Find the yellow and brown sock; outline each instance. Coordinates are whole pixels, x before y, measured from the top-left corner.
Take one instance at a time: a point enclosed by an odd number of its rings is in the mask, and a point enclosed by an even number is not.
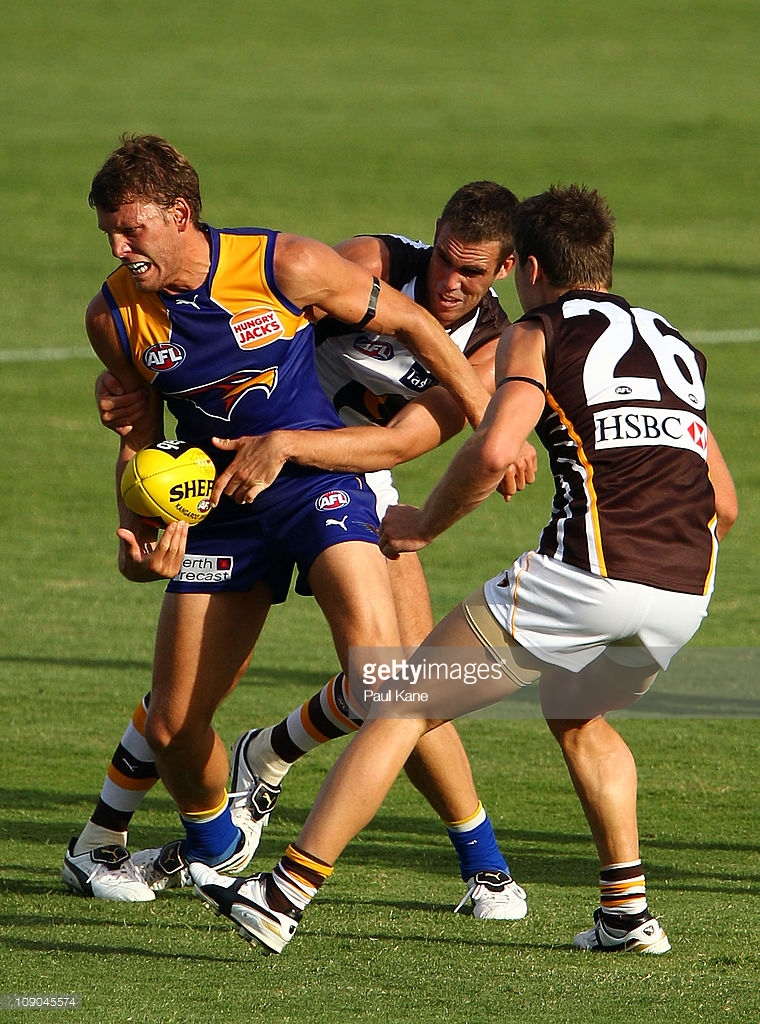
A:
[[[335,869],[330,865],[290,843],[284,855],[274,869],[267,885],[267,898],[272,908],[286,914],[294,909],[303,911]]]

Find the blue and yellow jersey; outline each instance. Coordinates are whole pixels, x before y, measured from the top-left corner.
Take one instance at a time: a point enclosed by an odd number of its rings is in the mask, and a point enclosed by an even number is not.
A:
[[[218,463],[230,461],[211,446],[211,436],[234,437],[263,434],[276,429],[326,429],[342,425],[319,383],[315,367],[314,329],[300,310],[279,291],[273,274],[273,256],[276,233],[262,228],[223,230],[207,227],[212,259],[207,279],[197,290],[182,294],[140,293],[126,268],[118,268],[103,285],[103,294],[111,311],[125,352],[141,375],[159,391],[177,422],[177,436],[206,450]]]

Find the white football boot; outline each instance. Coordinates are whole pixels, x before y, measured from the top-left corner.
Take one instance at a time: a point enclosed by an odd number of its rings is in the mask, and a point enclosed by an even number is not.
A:
[[[233,745],[231,760],[230,801],[234,820],[242,828],[243,815],[247,814],[250,823],[245,826],[250,835],[254,854],[258,847],[263,829],[268,824],[281,790],[280,785],[271,785],[254,773],[246,757],[250,743],[261,730],[253,729],[242,734]]]
[[[467,883],[468,889],[454,911],[456,913],[462,909],[469,898],[472,902],[472,916],[479,919],[510,920],[520,920],[527,915],[528,910],[526,893],[512,878],[508,873],[501,871],[481,871],[472,876]]]
[[[155,899],[155,894],[142,878],[125,847],[117,845],[107,845],[77,855],[73,853],[76,841],[73,837],[65,855],[60,877],[65,885],[76,894],[101,899],[128,902],[147,902]]]
[[[295,909],[286,914],[276,910],[269,905],[266,894],[266,881],[271,876],[261,873],[245,878],[231,878],[220,874],[214,869],[200,863],[192,863],[190,867],[196,891],[206,903],[219,915],[225,916],[238,927],[238,934],[247,941],[256,943],[265,955],[273,952],[280,954],[295,933],[303,913]]]
[[[656,919],[645,913],[627,920],[624,916],[606,916],[599,907],[594,914],[594,927],[575,935],[573,945],[577,948],[593,952],[609,951],[636,952],[646,954],[662,954],[668,952],[671,947],[666,935]]]

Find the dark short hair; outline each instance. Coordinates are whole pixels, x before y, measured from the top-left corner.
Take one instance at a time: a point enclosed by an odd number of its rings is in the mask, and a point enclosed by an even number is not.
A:
[[[198,175],[189,161],[166,140],[156,135],[125,135],[120,138],[121,145],[112,152],[93,179],[88,199],[89,205],[113,213],[123,205],[138,201],[148,201],[168,210],[180,198],[184,198],[190,206],[193,224],[198,225],[202,206]]]
[[[537,260],[551,285],[558,288],[610,288],[612,284],[615,219],[605,199],[595,190],[584,185],[572,184],[567,186],[553,185],[546,191],[523,200],[516,209],[514,219],[514,235],[515,253],[522,266],[531,255]]]
[[[506,258],[513,250],[512,219],[514,211],[518,204],[518,199],[509,189],[492,181],[483,180],[469,183],[459,188],[444,206],[440,219],[458,239],[468,243],[480,243],[486,241],[497,241],[500,245],[500,261]]]

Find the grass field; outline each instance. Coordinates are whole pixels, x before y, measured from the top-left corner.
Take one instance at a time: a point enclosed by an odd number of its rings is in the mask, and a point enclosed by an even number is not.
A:
[[[408,1022],[603,1024],[634,1016],[657,1024],[759,1020],[760,720],[757,716],[760,488],[756,454],[760,431],[758,341],[760,106],[756,52],[760,12],[751,0],[563,5],[547,0],[520,7],[482,0],[452,10],[425,0],[410,5],[284,0],[275,5],[140,2],[126,10],[96,0],[41,2],[4,11],[0,81],[0,189],[0,456],[2,567],[0,594],[0,995],[79,993],[74,1019],[96,1022]],[[638,303],[653,306],[701,342],[708,356],[711,420],[740,490],[741,518],[723,548],[711,614],[692,645],[714,670],[715,703],[678,700],[665,711],[620,720],[639,761],[642,838],[652,902],[674,944],[663,958],[592,957],[570,950],[572,933],[587,924],[597,896],[595,860],[584,822],[549,732],[532,716],[467,720],[461,727],[481,792],[516,876],[529,892],[531,912],[523,923],[501,925],[450,914],[462,891],[441,826],[406,782],[400,780],[375,822],[352,844],[285,955],[262,959],[188,893],[167,894],[148,907],[83,901],[65,893],[57,877],[65,843],[89,815],[114,743],[148,679],[159,586],[132,586],[116,574],[111,467],[115,442],[97,425],[90,395],[98,364],[88,353],[81,326],[84,307],[113,264],[86,202],[89,179],[123,130],[164,133],[185,150],[202,174],[207,218],[216,224],[259,223],[336,240],[358,231],[394,230],[429,239],[441,204],[463,181],[491,176],[524,195],[557,180],[585,180],[607,194],[619,218],[616,288]],[[335,665],[326,630],[312,602],[296,597],[273,613],[252,669],[219,714],[219,731],[231,742],[242,726],[273,720],[322,683]],[[471,587],[534,541],[547,509],[546,472],[533,489],[506,510],[494,499],[424,553],[437,614],[442,614]],[[299,764],[261,845],[266,867],[296,833],[339,743]],[[135,821],[132,846],[155,845],[176,833],[175,814],[164,792],[157,789]],[[449,446],[396,474],[406,500],[424,497],[453,448]],[[509,312],[518,312],[511,281],[500,289]]]

